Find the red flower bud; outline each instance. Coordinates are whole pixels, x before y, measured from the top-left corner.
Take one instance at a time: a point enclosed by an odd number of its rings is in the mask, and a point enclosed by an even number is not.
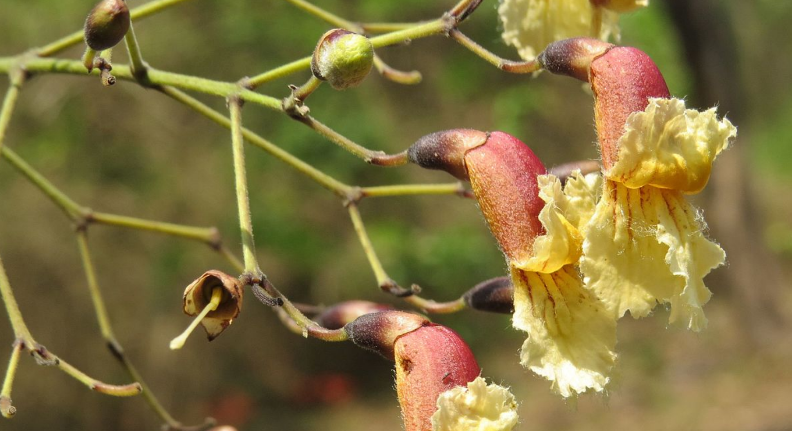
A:
[[[638,49],[629,47],[616,47],[594,60],[591,65],[590,79],[595,98],[595,116],[604,169],[608,170],[615,162],[618,153],[617,142],[624,132],[627,117],[634,112],[643,111],[647,106],[650,98],[669,98],[670,94],[666,83],[658,68],[648,55]]]
[[[469,347],[454,331],[444,326],[431,325],[422,327],[397,338],[395,345],[396,371],[396,386],[406,431],[430,431],[432,427],[431,418],[437,409],[437,400],[440,394],[457,386],[465,386],[479,376],[480,369]]]

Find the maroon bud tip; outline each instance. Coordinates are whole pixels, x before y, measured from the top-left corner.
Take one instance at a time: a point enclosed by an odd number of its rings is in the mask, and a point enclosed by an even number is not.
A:
[[[414,143],[408,150],[408,157],[411,162],[427,169],[443,170],[462,180],[469,180],[464,158],[466,153],[470,150],[486,143],[489,135],[485,132],[471,129],[453,129],[434,133],[424,136]]]
[[[394,344],[399,337],[431,323],[427,318],[417,314],[394,310],[372,313],[363,315],[346,325],[345,329],[353,343],[362,348],[373,351],[390,360],[394,360]]]
[[[315,317],[314,321],[320,325],[328,329],[339,329],[365,314],[391,310],[392,306],[367,301],[357,300],[352,300],[337,304],[324,310],[322,313]]]
[[[490,312],[506,314],[511,314],[514,312],[513,297],[513,287],[510,277],[504,276],[484,281],[475,286],[463,295],[463,299],[468,307],[476,310]]]
[[[592,61],[615,46],[597,39],[581,37],[577,38],[567,39],[551,43],[546,49],[537,56],[537,60],[542,66],[546,70],[554,74],[566,75],[576,78],[585,82],[589,82],[589,71]]]

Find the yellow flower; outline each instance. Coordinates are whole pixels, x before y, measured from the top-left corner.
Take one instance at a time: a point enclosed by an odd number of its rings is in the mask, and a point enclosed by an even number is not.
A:
[[[511,274],[514,287],[514,307],[513,326],[530,334],[521,349],[521,361],[524,366],[553,382],[553,389],[566,398],[588,390],[603,391],[610,379],[610,373],[616,358],[614,351],[616,341],[615,320],[596,295],[586,290],[575,266],[581,254],[581,236],[577,229],[591,217],[601,181],[597,175],[582,176],[574,173],[562,192],[560,181],[552,175],[539,175],[540,196],[546,203],[539,216],[546,233],[536,238],[531,258],[523,262],[511,262]]]
[[[481,376],[468,383],[466,387],[458,386],[443,393],[437,399],[437,410],[431,418],[433,431],[508,431],[513,429],[518,421],[517,404],[509,389],[495,384],[487,384]]]
[[[587,36],[598,38],[606,41],[611,38],[619,40],[619,29],[618,25],[619,13],[628,11],[648,5],[648,0],[501,0],[498,11],[503,27],[502,39],[508,44],[515,47],[522,58],[530,61],[551,42],[574,37]]]
[[[670,323],[680,322],[695,332],[707,326],[702,307],[712,295],[703,282],[703,277],[725,261],[725,254],[719,246],[703,237],[706,226],[700,213],[685,200],[684,193],[697,193],[707,184],[714,159],[736,135],[736,129],[727,119],[717,120],[714,108],[704,112],[686,109],[682,100],[651,98],[645,110],[629,114],[622,136],[617,140],[615,162],[606,170],[602,196],[590,221],[583,229],[584,243],[581,264],[587,287],[600,297],[614,317],[621,317],[628,310],[634,318],[648,315],[657,303],[668,303],[671,307]]]

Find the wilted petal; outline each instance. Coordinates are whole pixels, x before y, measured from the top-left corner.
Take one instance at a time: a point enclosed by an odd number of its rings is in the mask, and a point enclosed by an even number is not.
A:
[[[201,324],[204,328],[210,341],[214,339],[228,327],[239,314],[241,310],[243,293],[243,285],[237,278],[217,270],[211,270],[206,272],[187,287],[183,297],[183,312],[191,317],[198,314],[209,304],[213,289],[217,287],[222,289],[222,298],[220,304],[215,310],[210,312],[201,320]]]
[[[432,418],[432,431],[509,431],[518,423],[517,404],[509,389],[495,384],[487,384],[481,376],[467,384],[467,387],[458,386],[443,393],[437,398],[437,409]]]
[[[512,269],[512,277],[515,288],[514,295],[515,312],[512,325],[529,333],[521,351],[521,361],[524,366],[553,382],[553,388],[565,398],[589,390],[602,391],[609,380],[610,372],[615,362],[616,322],[598,299],[584,288],[576,269],[571,265],[567,265],[557,272],[547,274]]]
[[[607,40],[611,37],[619,40],[618,13],[593,5],[590,0],[502,0],[498,8],[499,16],[503,26],[502,38],[507,44],[515,47],[522,59],[531,60],[551,42],[575,37],[586,36]],[[597,15],[599,15],[600,24],[597,30]]]
[[[715,107],[703,112],[685,108],[685,101],[678,99],[662,99],[652,98],[644,111],[633,113],[628,117],[624,133],[618,141],[617,162],[604,174],[607,178],[621,182],[632,189],[648,185],[690,193],[697,193],[705,186],[709,178],[713,161],[717,155],[729,145],[731,139],[736,136],[736,129],[727,119],[717,120]]]
[[[712,269],[723,263],[726,256],[720,247],[706,239],[702,234],[705,224],[680,192],[647,186],[637,189],[631,189],[615,181],[606,181],[603,195],[591,220],[583,232],[585,238],[581,266],[587,285],[606,305],[615,318],[621,317],[627,310],[635,317],[647,316],[658,302],[670,302],[672,307],[671,322],[682,321],[691,329],[698,330],[707,325],[701,307],[711,296],[701,279]]]

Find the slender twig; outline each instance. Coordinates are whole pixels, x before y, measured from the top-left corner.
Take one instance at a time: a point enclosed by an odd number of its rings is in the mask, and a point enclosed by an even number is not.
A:
[[[391,155],[381,151],[370,150],[358,144],[308,115],[297,119],[302,123],[308,126],[322,136],[335,143],[344,149],[368,163],[380,166],[400,166],[409,162],[406,151],[397,154]]]
[[[478,56],[502,70],[512,73],[523,74],[536,72],[541,69],[541,65],[535,61],[515,61],[504,59],[489,51],[465,35],[457,29],[453,29],[448,32],[449,37],[456,41],[463,46]]]
[[[274,80],[288,76],[295,73],[309,68],[311,63],[311,57],[307,57],[291,62],[254,76],[247,80],[247,86],[252,89],[254,89],[263,84]]]
[[[306,316],[276,288],[268,280],[264,279],[261,286],[253,285],[254,293],[260,290],[264,292],[271,297],[280,300],[281,304],[280,307],[291,320],[296,324],[299,331],[292,325],[286,325],[293,331],[301,334],[304,337],[309,337],[320,339],[324,341],[336,342],[348,340],[348,335],[344,328],[336,329],[331,330],[323,327]],[[260,291],[257,296],[262,293]]]
[[[10,84],[3,100],[2,106],[0,109],[0,151],[3,149],[5,136],[16,104],[21,87],[24,81],[25,74],[20,72],[16,73],[12,72],[9,74]]]
[[[82,42],[84,37],[84,30],[78,30],[35,51],[38,56],[43,57],[51,56]],[[130,11],[130,16],[133,21],[142,19],[162,11],[168,8],[185,2],[187,0],[156,0],[135,8]]]
[[[0,297],[2,297],[15,337],[23,343],[36,343],[26,325],[16,300],[1,259],[0,260]]]
[[[230,113],[233,156],[235,179],[235,184],[242,241],[245,272],[251,276],[259,278],[263,275],[257,263],[247,183],[247,179],[242,131],[242,125],[241,112],[242,104],[239,98],[231,97],[228,101]]]
[[[449,194],[458,195],[464,197],[468,197],[472,194],[464,187],[463,183],[459,182],[458,183],[438,184],[417,184],[362,187],[360,190],[360,197],[384,197],[414,195],[442,195]]]
[[[351,187],[333,178],[270,142],[246,128],[242,128],[242,134],[245,140],[271,154],[285,163],[332,192],[338,196],[345,198],[352,191]],[[177,89],[169,87],[163,87],[160,91],[224,127],[231,129],[231,122],[228,118],[205,104]]]
[[[11,354],[0,394],[0,414],[6,418],[10,418],[14,416],[16,412],[16,408],[12,404],[11,394],[19,360],[24,344],[18,340],[13,345]]]
[[[418,71],[414,70],[412,71],[404,71],[393,68],[387,64],[376,54],[374,57],[374,66],[380,74],[385,78],[396,83],[406,85],[414,85],[419,84],[422,80],[422,74]]]
[[[220,239],[219,233],[216,228],[195,227],[171,223],[148,220],[133,217],[99,212],[91,212],[87,217],[88,223],[93,223],[132,229],[142,230],[190,239],[209,244],[211,246],[215,247],[219,245]]]
[[[375,22],[367,23],[363,23],[359,24],[362,29],[367,33],[385,33],[404,30],[422,24],[426,24],[426,20],[425,22],[401,23],[379,23]]]
[[[286,0],[300,9],[325,21],[336,27],[343,28],[358,33],[363,33],[363,29],[357,24],[332,13],[313,4],[303,0]]]
[[[115,337],[110,321],[106,306],[99,287],[95,270],[92,261],[87,241],[87,232],[82,229],[77,231],[77,240],[81,258],[85,272],[88,287],[101,333],[111,353],[122,365],[132,379],[141,385],[144,399],[155,412],[169,427],[177,429],[183,426],[174,419],[162,405],[154,394],[143,380],[140,374],[126,355],[122,347]]]

